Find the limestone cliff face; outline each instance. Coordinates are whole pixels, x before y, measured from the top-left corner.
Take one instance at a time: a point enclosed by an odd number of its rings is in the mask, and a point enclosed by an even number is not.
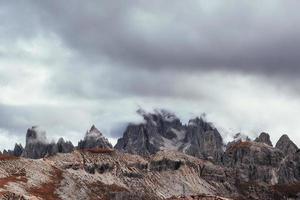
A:
[[[224,165],[235,169],[239,171],[238,173],[239,179],[246,182],[253,181],[263,182],[269,184],[278,182],[277,177],[279,176],[275,173],[279,167],[280,163],[284,157],[284,154],[278,149],[272,147],[264,143],[261,143],[249,141],[240,141],[228,147],[224,155]]]
[[[283,161],[280,165],[279,172],[278,170],[279,178],[279,183],[282,184],[291,184],[295,183],[300,182],[300,152],[299,150],[293,154],[289,154]]]
[[[223,140],[220,134],[217,129],[213,127],[213,125],[207,122],[202,118],[197,118],[190,120],[188,125],[187,128],[185,140],[184,140],[186,144],[188,144],[185,151],[187,154],[195,156],[204,159],[214,160],[219,162],[222,160],[223,152]]]

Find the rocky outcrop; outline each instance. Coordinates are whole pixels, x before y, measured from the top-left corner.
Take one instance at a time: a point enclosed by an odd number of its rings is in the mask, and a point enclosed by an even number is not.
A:
[[[160,137],[156,132],[155,128],[151,125],[147,124],[141,124],[137,125],[131,124],[126,129],[124,133],[122,138],[120,138],[115,146],[115,148],[121,151],[133,154],[144,155],[149,155],[153,154],[158,151],[162,145],[160,144],[162,139]]]
[[[282,135],[276,144],[276,146],[275,147],[281,150],[285,155],[294,154],[298,149],[297,145],[291,141],[289,137],[286,135]]]
[[[11,155],[10,151],[9,151],[5,149],[4,149],[2,153],[2,155]]]
[[[17,144],[16,142],[13,152],[13,155],[18,157],[21,156],[24,150],[23,146],[21,144]]]
[[[74,150],[74,146],[73,146],[72,142],[68,141],[66,141],[62,138],[60,138],[57,143],[57,149],[59,153],[69,153],[73,151]]]
[[[11,156],[0,156],[0,170],[0,200],[4,194],[13,193],[36,199],[152,199],[166,199],[170,198],[191,199],[265,199],[296,200],[300,198],[300,151],[284,156],[281,150],[263,143],[246,140],[238,140],[227,147],[222,163],[217,163],[195,157],[178,151],[161,150],[150,156],[142,156],[124,153],[117,151],[110,153],[103,151],[75,151],[65,154],[58,154],[38,160],[21,159]],[[199,127],[207,126],[204,130],[209,131],[214,130],[213,126],[208,127],[206,123],[201,125],[199,120]],[[59,143],[64,144],[62,138]],[[19,196],[10,196],[14,199]],[[55,149],[55,144],[51,147]]]
[[[149,155],[153,154],[162,149],[167,148],[174,148],[178,149],[182,143],[178,140],[182,140],[184,136],[183,127],[179,119],[175,115],[164,110],[156,110],[155,113],[147,113],[141,109],[136,111],[144,118],[145,122],[140,124],[130,124],[126,129],[124,133],[122,138],[119,139],[115,147],[117,149],[121,151],[134,154],[145,155]]]
[[[86,133],[84,140],[79,141],[78,146],[79,149],[89,149],[98,148],[109,149],[113,148],[108,139],[104,137],[102,133],[93,125],[90,130]]]
[[[224,164],[229,167],[238,170],[238,179],[245,182],[254,181],[258,181],[273,184],[277,183],[277,175],[274,173],[279,166],[284,156],[282,152],[278,149],[272,147],[263,143],[260,143],[248,141],[240,141],[231,146],[227,148],[224,157]]]
[[[47,141],[46,134],[46,132],[41,130],[37,127],[31,127],[33,128],[27,130],[26,139],[26,143],[23,153],[22,151],[22,156],[25,157],[35,159],[37,159],[45,157],[47,155],[55,155],[53,154],[57,153],[57,148],[55,144],[53,143],[49,144]]]
[[[15,150],[5,150],[4,148],[3,153],[3,155],[1,152],[0,150],[0,155],[10,156],[14,156],[18,157],[21,156],[22,153],[24,149],[21,144],[17,144],[16,142],[14,149]]]
[[[60,139],[59,139],[58,143],[52,142],[50,143],[47,141],[46,132],[41,130],[37,127],[31,127],[33,128],[27,130],[26,139],[26,143],[25,147],[22,152],[21,156],[28,158],[37,159],[42,158],[46,156],[51,156],[56,154],[57,153],[68,153],[72,151],[73,151],[74,147],[71,142],[67,141],[66,143],[62,138]],[[21,147],[19,146],[14,148],[20,153],[21,149]]]
[[[188,125],[183,125],[179,119],[172,113],[162,110],[157,110],[153,113],[147,113],[143,110],[139,110],[138,113],[143,116],[145,122],[140,124],[130,124],[126,129],[122,137],[118,141],[115,148],[121,151],[134,154],[145,155],[150,155],[162,150],[175,150],[204,159],[210,159],[218,162],[222,160],[223,148],[223,141],[221,136],[217,129],[211,124],[207,122],[201,117],[190,120]]]
[[[258,136],[260,137],[258,137],[253,141],[266,144],[270,146],[273,146],[271,141],[270,138],[269,134],[264,132],[263,132]]]
[[[222,160],[223,150],[223,140],[220,134],[216,128],[211,124],[207,122],[202,118],[197,118],[190,120],[188,125],[187,128],[185,139],[184,138],[185,143],[189,144],[186,148],[185,152],[190,155],[196,156],[196,157],[209,160],[221,161]]]
[[[300,150],[299,150],[293,154],[289,154],[283,161],[280,166],[278,174],[279,174],[279,183],[282,184],[288,184],[300,182]]]

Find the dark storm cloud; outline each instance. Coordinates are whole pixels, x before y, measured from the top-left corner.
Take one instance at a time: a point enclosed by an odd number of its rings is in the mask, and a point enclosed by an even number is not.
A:
[[[48,82],[50,91],[72,96],[110,98],[127,95],[186,97],[196,95],[191,91],[181,90],[176,83],[178,74],[201,73],[207,70],[229,73],[239,73],[244,72],[267,76],[274,75],[276,79],[295,77],[300,73],[300,29],[298,25],[300,15],[297,9],[300,4],[296,1],[285,2],[281,1],[230,1],[226,2],[220,1],[140,1],[136,2],[128,1],[117,2],[107,1],[62,1],[55,0],[51,1],[26,1],[26,3],[2,2],[1,11],[1,36],[15,40],[22,38],[28,39],[40,35],[49,35],[54,34],[73,54],[72,61],[66,65],[56,67],[52,66],[52,80]]]
[[[41,1],[34,4],[37,19],[33,21],[40,22],[44,29],[55,32],[72,49],[91,62],[95,62],[106,59],[122,65],[124,69],[134,67],[159,70],[168,68],[186,70],[191,69],[227,70],[272,74],[285,74],[292,75],[299,72],[300,56],[300,29],[298,25],[300,15],[297,9],[300,5],[298,1],[237,1],[208,1],[144,1],[132,2],[92,1],[86,2],[80,1],[74,2],[62,1]]]
[[[78,141],[93,122],[109,137],[119,137],[128,122],[136,121],[134,112],[138,106],[168,108],[180,114],[185,113],[212,113],[212,120],[226,127],[240,127],[245,130],[263,130],[267,127],[278,136],[284,131],[288,131],[297,136],[299,109],[298,77],[300,73],[300,55],[299,1],[254,0],[224,1],[167,0],[163,1],[101,1],[61,0],[38,1],[0,1],[0,128],[16,135],[23,135],[28,127],[39,124],[51,133],[68,136],[74,141]],[[293,92],[287,93],[282,87],[287,86]],[[282,115],[292,117],[282,119]],[[183,115],[188,119],[190,114]]]

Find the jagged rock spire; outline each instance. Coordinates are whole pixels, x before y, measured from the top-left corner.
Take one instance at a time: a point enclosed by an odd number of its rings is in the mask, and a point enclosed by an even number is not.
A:
[[[96,125],[92,125],[92,126],[88,132],[87,130],[84,140],[79,141],[78,146],[79,149],[83,149],[100,148],[112,148],[112,146],[108,140],[108,139],[104,137],[102,133],[94,126]]]
[[[46,132],[40,129],[36,126],[33,127],[27,130],[26,139],[26,144],[24,149],[22,152],[22,156],[25,157],[35,159],[44,158],[42,157],[53,155],[57,153],[68,153],[72,151],[73,151],[74,147],[72,143],[70,142],[66,142],[65,143],[63,139],[61,139],[56,143],[52,142],[50,143],[47,141]]]
[[[65,141],[62,137],[58,140],[57,144],[57,148],[59,153],[69,153],[73,151],[74,150],[74,146],[73,146],[72,142],[68,141]]]
[[[24,150],[23,146],[21,144],[17,144],[16,142],[13,152],[13,155],[18,157],[21,156]]]
[[[264,132],[263,132],[258,136],[260,137],[258,137],[253,141],[266,144],[270,146],[273,146],[271,141],[270,138],[269,134]]]
[[[285,134],[283,135],[282,135],[276,144],[276,146],[275,147],[279,149],[285,153],[286,155],[295,153],[298,149],[297,145],[291,141],[289,137],[287,137],[289,136]]]

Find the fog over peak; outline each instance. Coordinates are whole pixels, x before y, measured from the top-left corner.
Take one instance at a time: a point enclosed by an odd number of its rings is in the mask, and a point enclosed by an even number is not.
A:
[[[61,136],[76,143],[83,138],[86,130],[93,124],[114,143],[121,136],[126,125],[131,122],[143,121],[135,112],[140,106],[150,111],[156,108],[162,108],[172,111],[185,123],[191,118],[206,113],[209,121],[213,122],[225,138],[232,138],[234,134],[241,132],[253,137],[264,131],[269,133],[274,144],[282,134],[288,134],[291,139],[300,146],[299,125],[300,103],[299,99],[300,49],[299,24],[300,14],[297,9],[300,5],[298,1],[267,0],[262,2],[257,0],[249,1],[182,1],[178,0],[125,2],[99,1],[42,1],[38,2],[29,0],[25,2],[1,1],[0,6],[0,132],[0,149],[13,147],[15,142],[24,142],[26,130],[33,125],[37,124],[47,131],[47,136],[51,139],[57,139]]]

